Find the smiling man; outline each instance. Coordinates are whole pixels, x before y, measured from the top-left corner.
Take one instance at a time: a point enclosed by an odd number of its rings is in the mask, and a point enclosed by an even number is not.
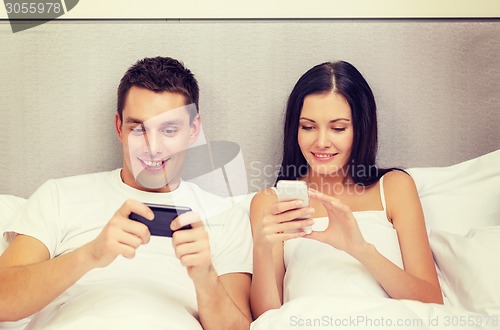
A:
[[[171,58],[157,57],[140,60],[126,72],[119,85],[115,129],[123,147],[123,167],[114,171],[90,174],[48,181],[34,193],[6,233],[13,241],[0,259],[0,321],[12,321],[33,315],[28,328],[115,329],[197,329],[246,329],[250,323],[249,295],[252,252],[249,222],[243,210],[232,206],[225,200],[202,190],[194,184],[182,180],[181,175],[187,150],[199,139],[201,127],[198,106],[198,85],[194,75],[179,62]],[[155,215],[145,203],[166,204],[194,210],[181,214],[171,223],[172,237],[152,236],[146,224],[128,218],[133,213],[154,222]],[[176,230],[191,224],[188,230]]]
[[[186,105],[185,97],[181,94],[173,92],[156,93],[140,87],[132,86],[128,93],[124,109],[116,114],[115,119],[116,129],[123,146],[124,160],[124,168],[122,172],[122,179],[131,186],[140,189],[167,192],[175,190],[179,184],[180,174],[183,167],[186,149],[197,140],[200,130],[200,118],[193,103]],[[165,108],[171,109],[165,112]]]

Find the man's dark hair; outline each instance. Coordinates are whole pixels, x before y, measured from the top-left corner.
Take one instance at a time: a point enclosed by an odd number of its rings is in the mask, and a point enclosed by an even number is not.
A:
[[[146,89],[157,93],[166,92],[178,93],[184,96],[186,105],[194,103],[198,112],[199,92],[199,88],[198,83],[192,72],[184,66],[181,62],[169,57],[155,57],[153,58],[145,58],[137,62],[131,67],[128,70],[122,78],[119,85],[117,94],[117,110],[120,120],[123,121],[122,114],[128,92],[132,86]],[[196,114],[190,112],[191,121]]]

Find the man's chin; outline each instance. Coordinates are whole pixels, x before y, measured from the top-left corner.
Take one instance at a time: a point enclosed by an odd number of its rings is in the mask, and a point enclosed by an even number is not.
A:
[[[162,171],[153,172],[145,170],[142,170],[135,178],[136,182],[141,186],[147,189],[157,190],[163,188],[169,184],[172,180]]]

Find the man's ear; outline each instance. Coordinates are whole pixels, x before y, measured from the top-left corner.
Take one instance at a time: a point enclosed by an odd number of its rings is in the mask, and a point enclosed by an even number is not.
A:
[[[191,130],[190,136],[189,143],[192,144],[196,142],[200,134],[201,128],[201,119],[199,114],[197,114],[193,120],[190,126],[190,130]]]
[[[115,117],[115,129],[119,140],[122,141],[123,137],[122,128],[122,122],[118,113],[119,112],[116,112]]]

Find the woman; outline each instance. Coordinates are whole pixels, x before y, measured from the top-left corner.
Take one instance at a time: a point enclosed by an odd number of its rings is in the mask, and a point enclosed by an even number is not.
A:
[[[251,304],[255,319],[269,309],[279,308],[284,302],[301,296],[317,294],[387,296],[396,299],[411,299],[425,302],[442,303],[442,296],[427,236],[422,209],[414,182],[404,171],[393,169],[380,169],[376,167],[377,133],[376,106],[372,91],[359,71],[346,61],[321,63],[307,71],[297,82],[288,100],[285,121],[283,158],[278,180],[304,180],[309,186],[309,207],[302,207],[298,201],[279,202],[274,188],[263,190],[252,199],[251,218],[254,241],[254,269],[251,292]],[[311,225],[314,231],[308,235],[303,228]]]

